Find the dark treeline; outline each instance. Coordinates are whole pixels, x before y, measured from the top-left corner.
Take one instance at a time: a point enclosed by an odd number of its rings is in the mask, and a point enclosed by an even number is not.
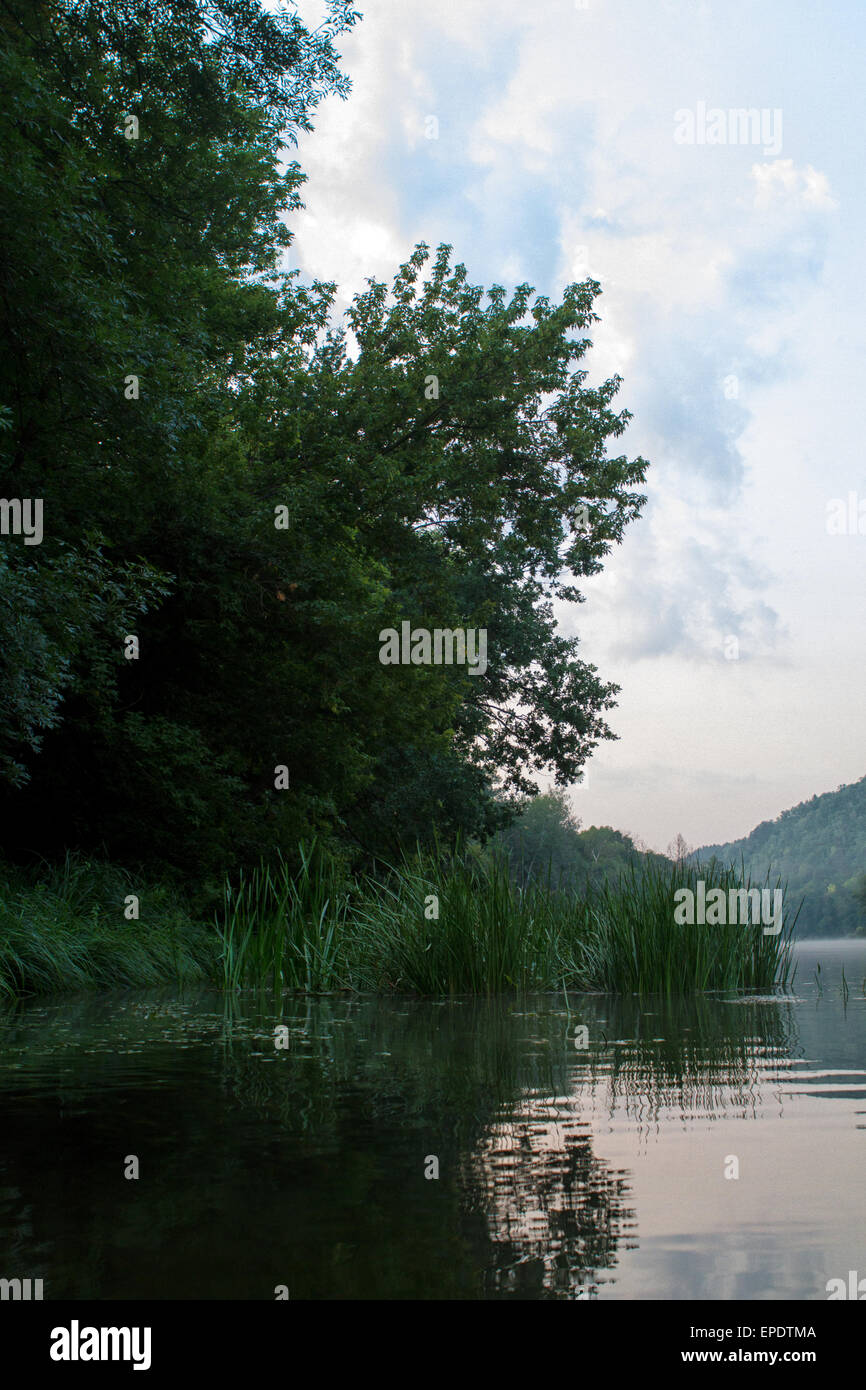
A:
[[[612,409],[618,378],[591,389],[582,370],[598,284],[570,285],[560,301],[473,286],[448,248],[417,247],[389,285],[370,281],[341,324],[334,321],[335,285],[302,283],[290,267],[291,225],[304,179],[290,149],[321,101],[349,94],[335,44],[359,17],[345,0],[331,0],[320,29],[269,14],[252,0],[0,0],[0,446],[0,681],[0,809],[5,853],[19,861],[72,849],[204,883],[315,835],[344,859],[368,863],[416,843],[492,834],[535,789],[538,772],[571,782],[599,740],[611,737],[604,719],[616,693],[555,629],[551,600],[578,597],[575,581],[595,572],[641,508],[645,461],[607,456],[629,415]],[[489,660],[483,674],[463,665],[382,665],[379,633],[407,621],[417,628],[486,628]]]
[[[565,792],[555,791],[536,796],[507,827],[497,832],[490,844],[491,852],[505,855],[516,880],[522,884],[539,881],[556,889],[572,890],[582,894],[607,882],[625,878],[632,869],[653,868],[660,870],[670,869],[671,859],[646,848],[626,833],[607,826],[594,826],[583,829],[571,811]]]

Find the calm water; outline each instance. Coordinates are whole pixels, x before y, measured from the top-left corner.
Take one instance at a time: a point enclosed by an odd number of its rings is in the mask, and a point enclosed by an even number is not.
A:
[[[0,1277],[44,1278],[44,1298],[273,1298],[276,1285],[286,1285],[292,1298],[505,1297],[826,1299],[826,1280],[866,1270],[866,946],[865,942],[802,943],[794,988],[781,998],[709,996],[679,1003],[595,994],[484,1001],[359,1000],[344,996],[269,1004],[212,993],[134,994],[29,1002],[0,1014]],[[123,1177],[131,1154],[140,1161],[137,1181]],[[275,1049],[275,1026],[288,1028],[286,1049]]]

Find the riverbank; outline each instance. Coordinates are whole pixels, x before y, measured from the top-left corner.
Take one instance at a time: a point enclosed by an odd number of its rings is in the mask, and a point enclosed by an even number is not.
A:
[[[219,977],[219,942],[213,928],[194,918],[181,896],[165,884],[142,884],[120,867],[70,855],[63,863],[27,870],[0,863],[0,998],[114,987],[145,987],[164,983],[211,982]]]
[[[8,997],[81,990],[206,982],[231,990],[250,987],[318,993],[336,991],[438,995],[558,989],[683,993],[712,989],[765,989],[787,981],[794,916],[785,905],[770,924],[734,913],[757,887],[728,868],[691,868],[681,863],[639,869],[584,893],[557,890],[539,880],[517,885],[503,861],[476,854],[408,859],[382,876],[349,879],[314,850],[303,852],[299,871],[280,863],[228,881],[209,921],[178,888],[145,882],[116,866],[69,855],[63,864],[27,870],[0,864],[0,993]],[[731,905],[729,921],[714,919],[702,906],[715,901]],[[759,885],[766,905],[777,898],[779,887]]]

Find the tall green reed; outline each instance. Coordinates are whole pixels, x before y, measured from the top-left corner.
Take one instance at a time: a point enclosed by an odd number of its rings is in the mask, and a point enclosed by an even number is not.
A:
[[[315,842],[300,847],[299,867],[293,872],[282,858],[227,881],[215,931],[191,919],[187,908],[163,885],[142,889],[124,870],[72,857],[36,876],[0,866],[0,995],[217,978],[226,989],[406,991],[424,995],[560,989],[672,994],[721,989],[768,989],[789,979],[794,921],[787,909],[778,936],[765,935],[761,924],[679,925],[675,920],[675,891],[704,879],[707,890],[752,889],[752,879],[732,866],[635,863],[624,877],[598,886],[553,888],[549,878],[516,882],[504,857],[460,848],[405,855],[399,863],[351,882]],[[127,923],[122,912],[125,894],[142,891],[142,919]]]
[[[274,866],[262,863],[249,874],[240,873],[235,884],[227,880],[222,910],[217,924],[224,984],[229,990],[249,986],[317,992],[337,988],[346,983],[342,959],[348,898],[335,864],[322,855],[315,842],[300,847],[301,868],[294,873],[281,858]]]
[[[677,993],[699,990],[754,989],[786,984],[790,973],[792,936],[797,914],[791,917],[783,892],[781,928],[776,935],[765,934],[763,923],[741,922],[678,924],[675,919],[675,893],[683,887],[697,894],[697,881],[703,880],[706,894],[721,888],[728,904],[730,891],[751,890],[757,886],[741,864],[741,870],[715,862],[700,866],[681,861],[669,865],[633,865],[627,874],[590,892],[585,905],[589,930],[579,946],[578,967],[593,988],[621,991]],[[762,886],[769,887],[769,874]]]
[[[555,987],[560,977],[557,945],[568,911],[567,902],[539,882],[520,887],[511,876],[503,858],[483,860],[470,854],[453,856],[438,852],[406,858],[385,880],[367,879],[355,913],[359,936],[361,967],[368,987],[403,989],[425,994],[452,993],[482,993]]]

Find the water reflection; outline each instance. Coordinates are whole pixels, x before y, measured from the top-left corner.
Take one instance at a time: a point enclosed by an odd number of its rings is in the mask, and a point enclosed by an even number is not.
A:
[[[761,1250],[799,1243],[781,1296],[818,1297],[822,1267],[848,1260],[847,1233],[862,1244],[862,1212],[834,1214],[810,1175],[822,1126],[828,1126],[843,1185],[862,1162],[866,997],[804,989],[801,974],[797,993],[779,998],[722,996],[676,1001],[602,995],[432,1002],[334,997],[278,1001],[203,992],[34,1001],[0,1012],[0,1092],[5,1119],[0,1152],[0,1277],[44,1277],[46,1297],[272,1298],[275,1284],[288,1284],[292,1297],[631,1297],[649,1287],[660,1297],[722,1296],[708,1279],[695,1294],[695,1271],[712,1259],[719,1221],[736,1230],[746,1297],[772,1296],[773,1269],[761,1266]],[[778,1198],[780,1181],[814,1206],[815,1221],[794,1223]],[[744,1155],[741,1187],[721,1181],[721,1161],[732,1144]],[[123,1159],[134,1152],[142,1165],[138,1183],[123,1180]],[[430,1156],[439,1160],[439,1180],[423,1177]],[[286,1047],[275,1047],[275,1028],[285,1026]],[[700,1214],[682,1216],[700,1196]]]

